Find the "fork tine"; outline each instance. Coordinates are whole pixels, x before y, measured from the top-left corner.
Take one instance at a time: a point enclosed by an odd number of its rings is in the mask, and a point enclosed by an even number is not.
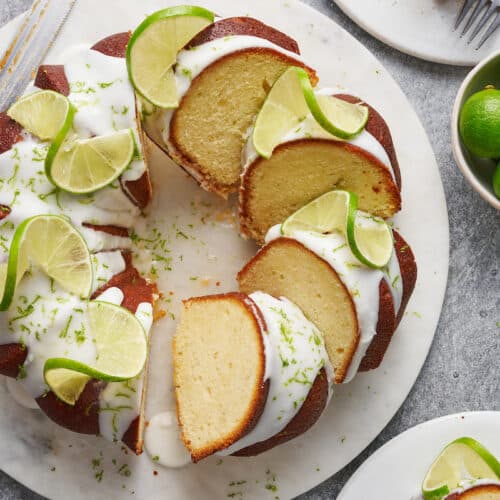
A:
[[[482,46],[491,35],[499,28],[500,24],[500,13],[498,13],[496,18],[492,23],[486,32],[483,36],[478,45],[476,48],[476,50],[480,49]]]
[[[455,30],[456,30],[466,15],[470,10],[474,1],[475,0],[465,0],[465,1],[461,10],[457,18],[455,25]]]
[[[461,36],[464,36],[467,32],[471,26],[476,20],[479,14],[482,10],[490,1],[491,0],[478,0],[473,12],[470,17],[465,27],[462,32]]]
[[[494,5],[490,5],[486,10],[470,36],[468,43],[471,43],[472,41],[478,33],[485,25],[491,18],[495,11],[496,11],[496,7]]]

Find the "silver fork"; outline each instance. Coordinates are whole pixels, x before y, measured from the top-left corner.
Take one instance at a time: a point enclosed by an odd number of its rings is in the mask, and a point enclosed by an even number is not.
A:
[[[462,32],[461,36],[464,36],[474,23],[479,19],[469,39],[468,43],[472,43],[471,42],[489,21],[490,23],[486,31],[483,35],[476,48],[477,51],[496,30],[500,25],[500,0],[465,0],[464,4],[460,12],[455,25],[455,31],[465,18],[475,4],[475,6]]]

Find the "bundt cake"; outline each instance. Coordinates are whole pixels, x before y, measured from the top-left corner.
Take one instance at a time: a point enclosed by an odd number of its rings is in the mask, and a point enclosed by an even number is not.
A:
[[[257,156],[250,133],[242,155],[243,171],[239,193],[240,229],[242,234],[262,243],[269,228],[284,221],[289,215],[319,196],[334,189],[344,189],[357,194],[360,209],[384,218],[394,215],[401,207],[401,176],[389,128],[379,112],[364,102],[369,111],[369,117],[365,129],[352,140],[342,141],[327,132],[317,124],[311,114],[298,126],[285,135],[269,159]],[[359,98],[346,94],[340,94],[332,89],[321,89],[316,94],[331,95],[352,103],[360,102]]]
[[[15,229],[29,216],[43,214],[64,214],[79,229],[91,252],[94,275],[92,299],[102,300],[120,305],[134,313],[148,333],[153,319],[153,307],[157,293],[155,286],[144,279],[134,267],[130,250],[131,244],[128,231],[152,197],[141,126],[137,118],[134,91],[128,80],[123,57],[129,34],[123,33],[105,39],[90,49],[80,46],[66,56],[66,65],[40,67],[30,92],[41,88],[65,94],[77,110],[73,126],[80,137],[85,138],[129,128],[134,132],[137,151],[135,158],[116,184],[89,195],[73,195],[54,189],[42,169],[49,143],[39,141],[5,113],[0,114],[0,163],[3,179],[0,188],[0,202],[2,206],[0,229],[1,249],[4,256],[8,251]],[[64,403],[52,392],[47,390],[43,374],[44,361],[49,357],[72,356],[79,360],[92,342],[92,337],[85,329],[85,301],[67,292],[52,282],[40,271],[34,270],[19,283],[12,306],[0,318],[3,325],[0,336],[0,374],[15,378],[49,418],[65,428],[79,433],[101,435],[113,441],[122,441],[137,454],[142,452],[146,381],[141,377],[122,382],[89,381],[74,406]]]
[[[313,82],[317,81],[314,71],[303,64],[296,42],[286,35],[252,18],[241,17],[220,20],[209,26],[195,37],[178,55],[175,73],[179,94],[181,98],[178,108],[171,110],[160,110],[146,119],[145,130],[154,142],[200,183],[202,187],[225,197],[239,187],[241,168],[241,153],[247,132],[269,89],[282,72],[290,65],[299,65],[307,69]]]
[[[260,291],[248,296],[238,293],[201,297],[186,300],[173,344],[174,360],[174,379],[178,417],[181,429],[181,437],[195,462],[213,453],[245,455],[255,455],[291,439],[304,432],[317,421],[329,399],[333,372],[326,353],[321,332],[305,318],[299,308],[284,298],[275,298]]]
[[[370,106],[366,129],[351,141],[341,141],[322,130],[310,116],[285,137],[269,159],[258,158],[250,140],[255,117],[274,82],[290,65],[304,67],[313,86],[317,83],[316,73],[303,62],[296,41],[253,18],[237,17],[219,20],[201,31],[179,52],[173,70],[180,100],[177,109],[158,109],[134,93],[124,58],[131,33],[114,34],[90,48],[76,47],[67,53],[65,65],[42,65],[29,92],[42,88],[64,94],[76,109],[72,128],[82,140],[131,128],[137,148],[133,161],[116,182],[89,195],[75,195],[55,188],[42,168],[50,144],[37,139],[5,113],[0,113],[0,253],[6,258],[15,229],[29,216],[41,214],[64,214],[81,233],[92,255],[94,275],[91,300],[98,299],[120,305],[134,313],[148,333],[154,318],[153,307],[159,291],[134,268],[129,233],[152,196],[142,126],[149,137],[206,189],[224,197],[240,188],[241,233],[266,244],[238,274],[239,292],[186,299],[173,342],[173,369],[177,416],[182,440],[195,463],[211,454],[253,456],[296,437],[308,430],[320,417],[330,400],[333,383],[347,382],[359,371],[379,366],[416,282],[416,264],[410,248],[396,231],[391,262],[382,270],[365,267],[354,257],[343,235],[298,231],[282,237],[279,225],[293,212],[321,194],[339,187],[357,192],[360,209],[388,218],[401,208],[401,177],[389,129],[380,115]],[[90,379],[74,405],[66,404],[48,389],[42,368],[47,357],[75,356],[93,341],[81,322],[84,300],[63,290],[34,268],[19,284],[11,307],[0,315],[0,374],[17,379],[48,417],[65,428],[84,434],[100,434],[111,440],[123,442],[136,453],[142,452],[147,366],[142,376],[121,383]],[[322,91],[350,102],[359,102],[355,97],[326,89]]]
[[[337,383],[350,381],[359,369],[368,370],[379,366],[413,289],[416,278],[416,267],[413,255],[408,245],[398,233],[394,231],[394,252],[388,265],[384,270],[371,269],[360,263],[353,254],[343,235],[336,233],[322,234],[311,231],[296,231],[285,238],[280,234],[281,226],[271,228],[266,238],[267,243],[246,265],[237,276],[241,292],[249,294],[258,291],[288,298],[300,307],[307,318],[313,322],[324,335],[326,350],[335,369],[335,379]]]
[[[453,492],[446,496],[444,500],[500,500],[500,484],[478,484],[466,489],[457,492]]]

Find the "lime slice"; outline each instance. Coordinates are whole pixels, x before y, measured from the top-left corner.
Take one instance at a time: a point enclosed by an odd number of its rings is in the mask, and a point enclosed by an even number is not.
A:
[[[91,378],[109,382],[124,381],[138,376],[144,368],[147,355],[147,342],[144,330],[140,322],[133,313],[122,307],[104,301],[89,301],[87,313],[90,331],[96,346],[96,363],[92,366],[67,358],[49,358],[44,365],[44,375],[46,383],[57,396],[66,403],[73,405],[77,400],[86,384]]]
[[[68,120],[72,120],[72,117],[75,111],[68,98],[61,94],[50,90],[41,90],[28,95],[21,98],[12,105],[7,112],[10,117],[21,125],[32,134],[42,140],[53,140]]]
[[[469,437],[462,437],[447,445],[429,469],[422,485],[423,498],[435,500],[441,499],[454,489],[459,488],[464,480],[476,480],[483,479],[495,481],[500,480],[500,463],[486,448],[474,439]]]
[[[77,194],[92,193],[108,185],[118,178],[130,164],[134,156],[136,146],[132,129],[126,129],[107,135],[81,140],[70,134],[66,136],[59,135],[50,147],[45,162],[46,173],[50,181],[62,190]]]
[[[153,104],[162,108],[178,107],[178,96],[176,83],[172,67],[176,61],[178,51],[182,49],[197,33],[213,22],[215,14],[203,8],[195,6],[176,6],[159,11],[149,16],[136,28],[128,44],[126,57],[129,77],[137,92]]]
[[[304,69],[297,67],[289,67],[276,81],[270,91],[257,117],[254,128],[252,140],[257,153],[266,158],[270,157],[274,148],[279,144],[285,134],[291,131],[311,114],[319,125],[325,130],[336,137],[342,139],[351,139],[361,132],[368,119],[368,107],[360,105],[348,103],[330,96],[315,94],[307,73]]]
[[[91,292],[93,276],[90,254],[85,242],[80,234],[65,217],[55,215],[40,215],[29,218],[19,225],[14,234],[9,253],[8,262],[0,267],[0,281],[3,285],[3,292],[0,304],[0,310],[4,311],[8,309],[12,301],[17,285],[32,264],[37,266],[69,292],[87,299]]]
[[[500,199],[500,162],[499,162],[496,167],[493,177],[493,189],[496,196]]]
[[[382,268],[388,263],[393,251],[392,231],[386,222],[382,219],[357,210],[357,196],[353,193],[341,190],[335,190],[326,193],[303,207],[286,219],[281,228],[282,235],[292,235],[295,230],[307,230],[322,233],[329,233],[337,231],[345,236],[352,252],[361,263],[373,268]]]

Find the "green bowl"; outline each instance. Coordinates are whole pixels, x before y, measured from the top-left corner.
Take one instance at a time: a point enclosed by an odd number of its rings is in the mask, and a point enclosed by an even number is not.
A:
[[[492,179],[496,164],[493,160],[479,158],[471,154],[462,143],[459,132],[459,117],[462,106],[471,95],[483,89],[488,85],[492,85],[500,89],[500,49],[482,61],[469,73],[459,89],[455,102],[452,115],[451,129],[453,153],[458,166],[467,180],[483,199],[500,211],[500,201],[496,196],[493,190]]]

